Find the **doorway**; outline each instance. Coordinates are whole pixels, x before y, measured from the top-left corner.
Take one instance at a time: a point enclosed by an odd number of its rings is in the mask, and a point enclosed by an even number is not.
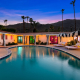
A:
[[[18,36],[18,43],[23,43],[23,37],[22,36]]]

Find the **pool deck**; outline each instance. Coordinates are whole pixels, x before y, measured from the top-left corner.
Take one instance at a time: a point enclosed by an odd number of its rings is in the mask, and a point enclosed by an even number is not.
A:
[[[52,45],[37,45],[35,46],[40,46],[53,48],[66,52],[73,56],[74,56],[79,59],[80,59],[80,49],[75,50],[71,50],[67,49],[64,47],[56,47]],[[28,46],[26,45],[12,45],[14,46],[1,47],[0,48],[0,59],[2,59],[7,56],[8,56],[12,53],[10,49],[8,48],[11,48],[19,46]]]
[[[10,55],[11,53],[11,51],[7,48],[2,48],[1,46],[0,51],[0,60]]]

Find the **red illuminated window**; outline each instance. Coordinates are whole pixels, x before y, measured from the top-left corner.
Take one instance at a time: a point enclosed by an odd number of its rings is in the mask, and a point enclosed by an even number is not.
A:
[[[12,36],[11,34],[11,41],[13,37]]]
[[[5,39],[7,39],[7,35],[5,35]]]

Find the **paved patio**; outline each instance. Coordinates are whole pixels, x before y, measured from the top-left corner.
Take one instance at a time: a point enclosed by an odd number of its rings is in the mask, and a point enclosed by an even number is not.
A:
[[[0,58],[7,54],[9,52],[5,49],[7,48],[0,48]]]
[[[66,49],[65,47],[56,47],[52,45],[36,45],[36,46],[45,46],[45,47],[55,48],[55,49],[58,49],[68,53],[78,58],[78,59],[80,59],[80,49],[77,50],[68,50],[68,49]],[[15,47],[15,46],[17,47],[17,46],[24,46],[24,45],[13,45],[13,46],[7,46],[7,48],[4,47],[2,48],[2,47],[0,47],[0,58],[4,57],[3,57],[11,54],[11,51],[7,49],[11,47]],[[26,45],[25,45],[26,46]]]

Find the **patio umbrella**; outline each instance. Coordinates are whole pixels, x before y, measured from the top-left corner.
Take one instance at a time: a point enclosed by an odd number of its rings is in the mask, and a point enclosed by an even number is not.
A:
[[[75,31],[70,33],[70,37],[74,37],[75,33]]]
[[[76,35],[74,36],[79,36],[80,35],[80,31],[76,31],[74,34]]]
[[[61,33],[60,32],[59,37],[67,37],[67,34],[65,33]]]
[[[74,32],[68,33],[67,36],[70,37],[74,37],[75,33],[75,30]]]
[[[64,37],[67,37],[67,35],[68,34],[64,33]]]

